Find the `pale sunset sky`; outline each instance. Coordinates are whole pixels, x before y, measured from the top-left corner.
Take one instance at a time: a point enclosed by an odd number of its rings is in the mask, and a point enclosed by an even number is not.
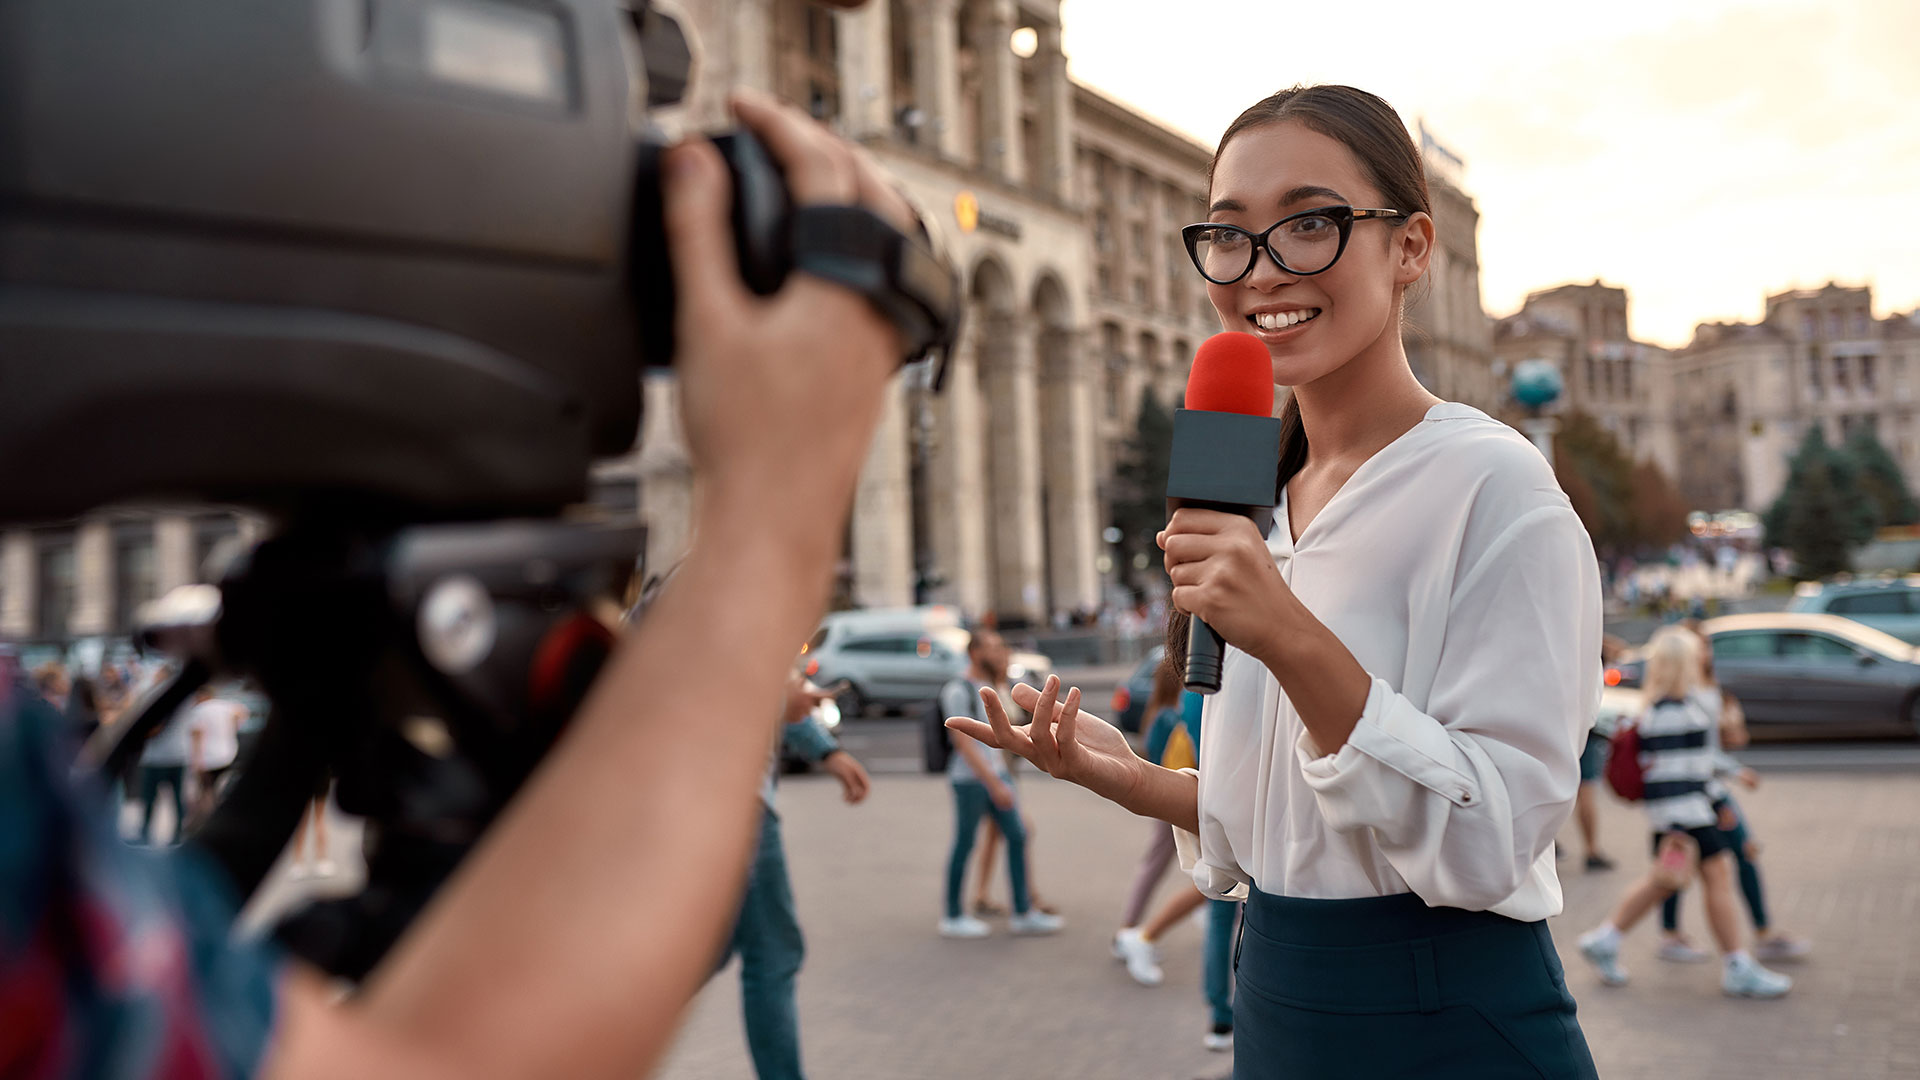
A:
[[[1530,290],[1597,278],[1628,289],[1633,336],[1670,347],[1686,343],[1698,321],[1760,318],[1766,293],[1834,281],[1873,285],[1876,316],[1920,308],[1920,0],[1615,0],[1565,6],[1530,0],[1394,0],[1316,7],[1262,0],[1064,0],[1064,44],[1075,77],[1211,145],[1238,112],[1269,92],[1297,83],[1344,82],[1378,93],[1466,162],[1464,185],[1479,209],[1483,304],[1496,317],[1515,311]]]

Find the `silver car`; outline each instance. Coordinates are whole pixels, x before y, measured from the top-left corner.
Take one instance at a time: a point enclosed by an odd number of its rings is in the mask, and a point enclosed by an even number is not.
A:
[[[848,720],[859,717],[871,706],[907,708],[932,704],[946,683],[965,673],[970,636],[953,609],[939,604],[920,607],[830,613],[803,649],[803,671],[810,680],[823,687],[841,683],[836,699],[840,710]],[[1008,678],[1040,685],[1051,671],[1051,659],[1038,653],[1014,652],[1010,655]]]
[[[1920,659],[1913,645],[1845,617],[1786,612],[1727,616],[1706,621],[1701,627],[1712,644],[1715,673],[1722,686],[1738,698],[1756,735],[1769,726],[1810,726],[1853,729],[1870,728],[1920,736]],[[1608,685],[1638,687],[1645,661],[1633,656],[1608,671]]]
[[[1901,639],[1910,644],[1920,644],[1920,576],[1910,575],[1904,579],[1887,581],[1860,581],[1837,584],[1806,583],[1800,586],[1787,609],[1791,612],[1828,614],[1848,618]]]

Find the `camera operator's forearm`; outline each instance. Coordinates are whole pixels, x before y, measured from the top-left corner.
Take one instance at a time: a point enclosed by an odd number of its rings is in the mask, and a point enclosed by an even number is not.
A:
[[[474,1076],[637,1076],[669,1046],[674,1021],[711,970],[736,908],[761,803],[755,794],[764,772],[791,658],[825,605],[833,545],[816,538],[776,537],[763,520],[728,516],[704,528],[697,546],[613,661],[567,735],[432,909],[379,972],[364,1001],[369,1016],[425,1036],[472,1065]]]

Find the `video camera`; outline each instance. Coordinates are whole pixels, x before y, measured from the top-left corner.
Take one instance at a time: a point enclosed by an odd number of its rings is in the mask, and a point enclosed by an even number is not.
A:
[[[9,0],[0,14],[0,372],[0,520],[49,520],[122,499],[177,498],[257,507],[277,529],[227,571],[217,595],[174,606],[155,634],[184,663],[178,676],[88,755],[110,772],[198,686],[220,673],[256,677],[275,704],[251,762],[198,838],[247,894],[263,879],[310,794],[332,774],[342,808],[369,817],[369,884],[359,898],[313,911],[285,933],[294,950],[340,975],[364,975],[551,745],[611,647],[604,613],[632,573],[644,533],[636,525],[582,523],[562,513],[585,498],[592,461],[630,449],[640,428],[642,369],[672,362],[674,290],[662,225],[653,108],[680,101],[691,75],[692,53],[679,24],[644,0]],[[900,328],[910,360],[942,354],[957,332],[958,277],[930,243],[857,208],[792,208],[777,167],[747,133],[717,138],[733,176],[735,244],[746,283],[766,295],[799,268],[860,290]]]

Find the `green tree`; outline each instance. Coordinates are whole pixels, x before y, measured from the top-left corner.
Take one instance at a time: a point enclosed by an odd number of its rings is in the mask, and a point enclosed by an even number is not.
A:
[[[1166,490],[1173,432],[1173,415],[1160,401],[1150,385],[1143,388],[1136,424],[1116,467],[1112,507],[1113,525],[1119,530],[1123,577],[1133,582],[1143,575],[1149,579],[1165,580],[1165,572],[1154,537],[1166,525]],[[1133,568],[1137,555],[1146,554],[1148,567],[1143,573]]]
[[[1809,578],[1823,578],[1850,568],[1852,544],[1843,520],[1844,497],[1830,458],[1823,454],[1809,462],[1799,477],[1792,499],[1784,508],[1781,519],[1782,539],[1795,558],[1800,575]]]
[[[1879,522],[1879,508],[1862,486],[1864,469],[1850,454],[1829,446],[1820,424],[1812,424],[1789,463],[1789,475],[1781,493],[1763,516],[1766,543],[1792,551],[1803,577],[1818,578],[1849,568],[1852,550],[1872,539]]]
[[[1920,515],[1920,509],[1908,487],[1903,473],[1896,461],[1869,426],[1863,424],[1855,427],[1844,445],[1845,452],[1859,470],[1859,486],[1877,510],[1878,523],[1882,525],[1912,525]]]
[[[1605,553],[1634,548],[1642,542],[1636,527],[1633,508],[1634,466],[1613,435],[1585,412],[1571,411],[1564,415],[1554,439],[1554,470],[1599,552]]]

